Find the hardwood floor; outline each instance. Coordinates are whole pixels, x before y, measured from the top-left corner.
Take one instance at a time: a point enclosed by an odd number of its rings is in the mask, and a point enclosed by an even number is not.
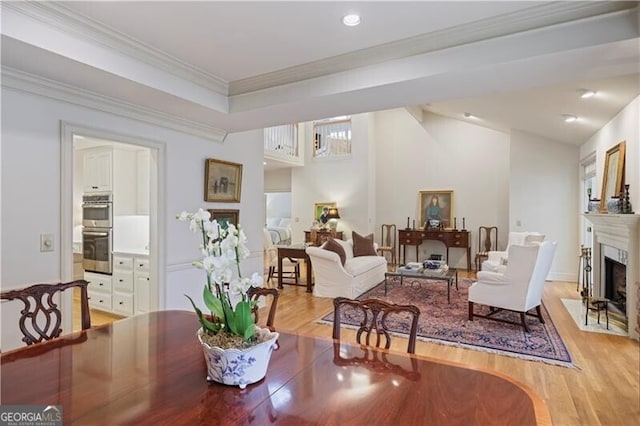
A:
[[[508,376],[531,388],[546,401],[553,423],[557,425],[625,425],[636,424],[640,418],[640,347],[638,342],[625,337],[580,331],[562,304],[560,298],[577,298],[576,284],[568,282],[549,282],[545,285],[543,300],[578,369],[573,369],[529,361],[472,350],[418,341],[416,347],[416,355],[461,363],[470,368],[490,369]],[[285,285],[279,300],[275,324],[277,329],[294,331],[300,334],[331,338],[331,327],[314,323],[322,316],[332,311],[332,299],[314,297],[306,292],[304,287]],[[406,339],[395,338],[391,349],[403,352],[406,348]],[[92,322],[97,325],[99,321],[92,310]],[[475,277],[474,273],[469,274],[461,272],[460,277]],[[345,330],[343,335],[349,337],[350,330]],[[266,318],[266,312],[261,312],[261,318]],[[266,285],[275,287],[275,281]]]

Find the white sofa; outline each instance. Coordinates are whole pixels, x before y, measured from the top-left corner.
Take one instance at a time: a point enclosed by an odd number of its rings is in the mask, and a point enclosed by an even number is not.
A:
[[[488,258],[482,263],[481,270],[486,271],[502,273],[506,270],[506,266],[508,262],[508,250],[512,245],[523,246],[527,246],[542,242],[546,236],[540,233],[523,231],[524,232],[510,232],[509,235],[507,248],[503,251],[491,251],[487,252]]]
[[[315,279],[313,294],[318,297],[342,297],[355,298],[383,281],[384,275],[387,270],[387,263],[385,258],[381,256],[353,256],[353,241],[334,240],[344,248],[346,261],[343,267],[338,253],[318,247],[307,247],[306,252],[310,258]],[[377,245],[373,244],[376,250]]]

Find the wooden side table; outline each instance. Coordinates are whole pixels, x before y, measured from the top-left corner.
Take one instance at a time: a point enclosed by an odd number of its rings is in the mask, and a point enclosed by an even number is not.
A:
[[[321,245],[328,240],[329,237],[333,237],[334,239],[338,239],[343,240],[343,231],[332,231],[334,232],[322,230],[320,231],[315,231],[315,241],[312,237],[313,231],[304,231],[305,235],[305,243],[311,243],[316,246],[320,246]]]

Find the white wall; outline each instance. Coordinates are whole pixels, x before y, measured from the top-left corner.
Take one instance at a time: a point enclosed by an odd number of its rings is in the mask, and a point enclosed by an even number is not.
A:
[[[519,131],[513,131],[511,138],[510,163],[510,229],[514,231],[536,231],[546,235],[546,239],[558,242],[549,278],[557,280],[576,280],[579,245],[579,236],[581,207],[576,196],[579,192],[579,147],[557,142]]]
[[[506,240],[508,225],[509,173],[509,135],[461,121],[425,112],[423,123],[419,123],[409,112],[403,109],[375,112],[376,168],[375,176],[377,201],[376,214],[376,241],[380,238],[380,223],[394,223],[400,228],[406,228],[407,217],[419,227],[418,192],[426,190],[454,190],[454,216],[458,218],[458,228],[462,229],[462,217],[466,218],[466,228],[471,231],[472,243],[472,260],[477,247],[477,228],[483,225],[495,225],[499,227],[501,239]],[[433,253],[445,254],[444,244],[437,242],[429,241],[422,244],[420,257],[424,258]],[[451,265],[466,268],[466,256],[463,250],[451,249],[449,255]],[[415,249],[408,248],[407,261],[415,260]]]
[[[189,135],[133,120],[120,116],[2,87],[1,223],[2,227],[1,243],[3,248],[1,262],[0,285],[3,290],[40,282],[59,282],[62,278],[60,243],[61,237],[71,241],[72,235],[61,235],[61,150],[60,131],[61,121],[102,129],[109,129],[121,134],[155,141],[166,146],[166,160],[159,168],[166,178],[166,193],[159,196],[166,213],[166,229],[159,230],[166,235],[165,259],[161,259],[167,270],[159,270],[159,280],[165,287],[159,289],[167,309],[183,308],[190,309],[182,293],[188,293],[198,297],[204,280],[201,271],[194,271],[190,264],[197,256],[197,240],[188,230],[188,225],[173,219],[175,214],[182,210],[192,211],[198,208],[239,208],[241,221],[248,236],[252,256],[243,263],[244,272],[262,271],[263,152],[262,130],[229,135],[223,145]],[[204,161],[208,156],[244,164],[241,203],[203,203]],[[2,349],[6,350],[18,344],[16,311],[3,302],[1,313]],[[41,233],[54,233],[56,249],[52,252],[39,252],[39,237]]]
[[[368,138],[368,114],[352,115],[352,154],[349,158],[339,159],[313,158],[312,143],[304,143],[305,167],[292,169],[291,185],[292,191],[292,243],[301,243],[304,239],[304,231],[309,229],[313,221],[313,203],[324,202],[336,202],[341,217],[338,221],[337,229],[345,233],[344,239],[350,239],[352,229],[363,235],[374,231],[372,218],[374,213],[371,208],[373,194],[369,182],[370,163],[372,159],[371,147]],[[304,135],[312,135],[312,123],[305,123]]]
[[[291,168],[283,168],[281,169],[277,169],[264,172],[264,192],[291,192]]]
[[[631,102],[608,123],[580,146],[580,159],[584,158],[596,152],[596,181],[597,189],[592,197],[600,198],[604,168],[606,151],[623,140],[626,140],[625,171],[625,182],[630,185],[630,199],[636,212],[640,212],[640,95]]]

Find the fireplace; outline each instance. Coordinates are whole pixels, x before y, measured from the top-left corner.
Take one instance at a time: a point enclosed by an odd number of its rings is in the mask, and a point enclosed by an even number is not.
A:
[[[593,224],[594,235],[593,246],[593,297],[605,297],[613,302],[609,304],[612,312],[617,312],[616,317],[627,326],[629,336],[637,340],[640,330],[636,325],[639,324],[640,297],[636,283],[640,278],[640,233],[638,227],[640,215],[636,214],[600,214],[588,213],[584,217]]]
[[[605,255],[604,258],[604,276],[603,274],[604,295],[610,302],[609,307],[612,315],[626,326],[628,322],[626,312],[627,289],[626,276],[626,265],[611,258]]]

